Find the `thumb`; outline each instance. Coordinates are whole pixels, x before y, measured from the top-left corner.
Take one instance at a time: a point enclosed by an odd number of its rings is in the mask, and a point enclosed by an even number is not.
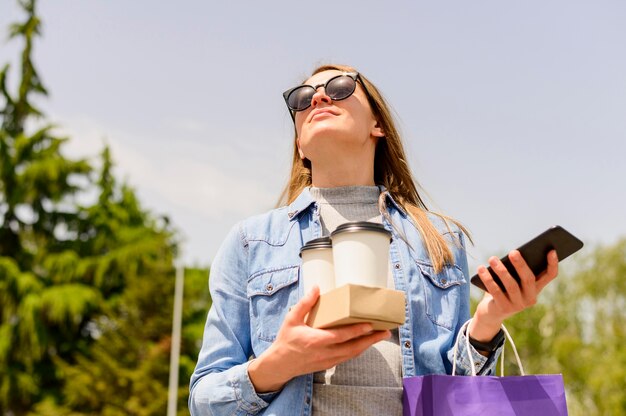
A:
[[[292,307],[290,312],[288,316],[290,321],[293,323],[303,323],[305,316],[309,313],[316,303],[319,297],[319,288],[316,284],[297,304]]]

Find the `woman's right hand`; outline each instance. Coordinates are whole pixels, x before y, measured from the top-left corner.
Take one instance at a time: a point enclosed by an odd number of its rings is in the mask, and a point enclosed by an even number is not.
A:
[[[250,363],[248,369],[249,377],[258,393],[278,391],[290,380],[299,375],[325,370],[359,355],[373,344],[390,337],[390,331],[373,331],[370,323],[361,323],[329,329],[316,329],[306,325],[305,318],[319,298],[319,288],[316,286],[308,293],[288,312],[273,344],[264,352]]]

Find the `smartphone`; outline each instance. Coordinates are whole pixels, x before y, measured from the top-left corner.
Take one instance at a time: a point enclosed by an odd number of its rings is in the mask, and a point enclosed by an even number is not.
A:
[[[556,225],[543,232],[517,249],[520,253],[530,268],[536,276],[547,269],[547,254],[555,248],[559,261],[563,260],[583,247],[583,242],[560,226]],[[501,260],[513,278],[520,284],[520,280],[519,276],[507,255],[501,258]],[[487,269],[501,289],[506,292],[505,287],[495,272],[489,266]],[[471,283],[485,291],[487,290],[477,274],[471,278]]]

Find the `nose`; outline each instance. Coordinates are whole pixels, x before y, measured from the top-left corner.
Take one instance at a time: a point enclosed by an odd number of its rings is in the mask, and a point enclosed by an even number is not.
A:
[[[315,93],[311,99],[311,107],[314,108],[318,106],[321,102],[323,102],[330,105],[332,103],[332,99],[326,94],[325,87],[321,86],[317,86],[316,88],[316,92]]]

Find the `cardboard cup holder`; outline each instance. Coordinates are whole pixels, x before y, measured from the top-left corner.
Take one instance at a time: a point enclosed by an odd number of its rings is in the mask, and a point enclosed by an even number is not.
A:
[[[316,304],[307,317],[307,323],[310,327],[325,329],[350,324],[365,322],[372,323],[374,330],[394,329],[403,324],[405,320],[405,305],[406,301],[404,292],[385,288],[346,284],[321,295]]]

